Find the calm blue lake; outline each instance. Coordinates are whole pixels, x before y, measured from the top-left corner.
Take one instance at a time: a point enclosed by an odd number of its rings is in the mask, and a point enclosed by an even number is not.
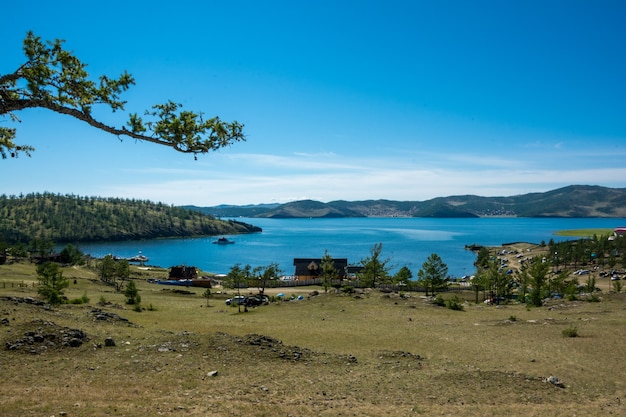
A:
[[[559,241],[569,239],[553,235],[558,230],[589,228],[613,228],[626,225],[626,219],[552,219],[505,218],[439,219],[409,218],[350,218],[346,219],[237,219],[262,227],[264,232],[255,234],[226,236],[237,243],[229,245],[212,245],[213,238],[166,239],[84,244],[78,245],[83,252],[99,257],[109,254],[126,257],[134,256],[140,251],[151,260],[147,264],[168,267],[179,265],[195,266],[207,272],[227,273],[234,264],[262,266],[275,262],[279,264],[284,275],[293,275],[293,258],[321,258],[326,250],[335,258],[347,258],[352,265],[369,256],[373,244],[383,243],[383,258],[389,258],[393,273],[403,266],[408,266],[415,276],[430,253],[437,253],[448,266],[451,276],[471,275],[474,271],[475,254],[464,249],[465,244],[497,245],[513,242],[525,242],[538,243],[552,239]]]

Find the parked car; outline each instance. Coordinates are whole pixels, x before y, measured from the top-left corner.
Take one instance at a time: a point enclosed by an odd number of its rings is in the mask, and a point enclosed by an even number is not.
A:
[[[256,306],[265,305],[269,304],[269,297],[265,295],[259,294],[247,298],[246,305],[249,306]]]
[[[235,296],[226,300],[225,303],[227,305],[245,305],[248,297],[239,295],[240,296]]]

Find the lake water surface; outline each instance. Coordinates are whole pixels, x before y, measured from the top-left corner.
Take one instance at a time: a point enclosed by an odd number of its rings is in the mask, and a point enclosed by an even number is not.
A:
[[[383,243],[382,257],[389,258],[393,273],[403,266],[409,267],[415,276],[430,253],[437,253],[447,265],[452,276],[473,275],[475,255],[464,248],[466,244],[495,245],[513,242],[547,243],[551,239],[558,241],[572,238],[555,236],[554,232],[561,230],[595,228],[613,228],[626,225],[626,219],[484,218],[457,219],[393,218],[343,218],[339,219],[237,219],[263,228],[263,232],[254,234],[226,236],[237,243],[229,245],[218,245],[211,243],[217,238],[167,239],[79,244],[80,249],[84,252],[99,257],[109,254],[125,257],[134,256],[140,251],[151,260],[147,264],[168,267],[179,265],[195,266],[207,272],[227,273],[234,264],[262,266],[277,262],[284,275],[293,275],[293,258],[321,258],[326,249],[333,258],[347,258],[350,264],[357,264],[369,255],[373,244]]]

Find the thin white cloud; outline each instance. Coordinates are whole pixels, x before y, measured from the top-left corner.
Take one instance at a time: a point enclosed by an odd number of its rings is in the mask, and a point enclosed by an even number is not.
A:
[[[440,196],[471,194],[486,196],[511,195],[547,190],[570,184],[598,184],[603,185],[622,184],[626,174],[626,167],[589,168],[577,163],[557,166],[535,164],[531,161],[524,161],[495,157],[476,160],[476,156],[460,154],[432,155],[427,163],[411,163],[409,158],[343,158],[337,155],[316,162],[300,154],[287,156],[263,154],[236,154],[223,157],[211,166],[189,172],[175,170],[137,180],[108,186],[103,194],[124,197],[142,198],[176,204],[215,205],[223,203],[242,204],[292,201],[298,199],[312,199],[321,201],[378,199],[409,200],[424,200]]]

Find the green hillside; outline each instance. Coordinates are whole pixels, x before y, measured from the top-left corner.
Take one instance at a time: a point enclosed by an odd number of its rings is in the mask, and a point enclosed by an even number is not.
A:
[[[277,208],[262,214],[259,214],[255,217],[286,218],[302,218],[304,217],[325,218],[363,217],[363,215],[347,208],[338,208],[331,205],[311,200],[304,200],[282,205]]]
[[[37,193],[19,196],[0,196],[0,236],[8,243],[27,242],[35,238],[49,239],[58,242],[103,241],[216,235],[260,232],[260,228],[240,222],[217,220],[212,216],[184,208],[146,201],[114,198],[84,197],[46,193]]]

